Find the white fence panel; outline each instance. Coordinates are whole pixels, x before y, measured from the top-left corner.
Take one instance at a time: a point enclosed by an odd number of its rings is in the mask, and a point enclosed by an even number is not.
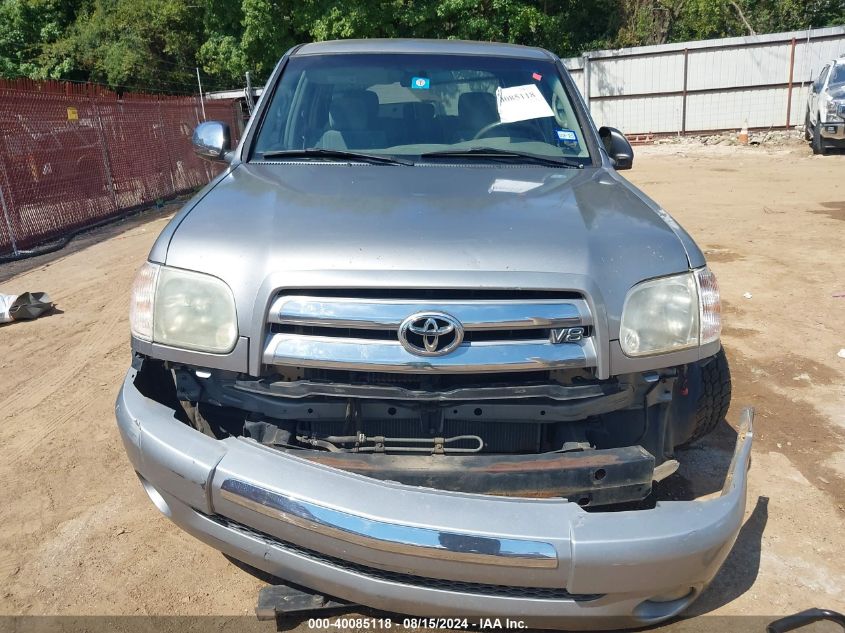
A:
[[[802,87],[793,87],[792,98],[792,102],[790,110],[790,117],[789,126],[804,125],[807,111],[807,106],[809,90],[809,84]]]
[[[636,95],[677,91],[683,89],[683,71],[684,57],[682,52],[678,54],[620,58],[604,58],[591,61],[590,72],[591,95],[609,96],[624,95]]]
[[[626,131],[634,132],[671,133],[680,129],[683,104],[682,96],[678,95],[674,96],[662,96],[636,97],[591,101],[591,112],[597,126],[608,125]]]
[[[735,90],[727,93],[721,92],[708,92],[688,95],[686,130],[691,131],[707,131],[740,128],[745,124],[753,128],[776,127],[784,127],[786,120],[786,102],[787,88],[774,88],[758,89]]]
[[[742,86],[787,83],[789,78],[790,42],[766,46],[750,46],[745,48],[708,49],[689,51],[688,90],[742,87]]]
[[[798,39],[796,43],[795,68],[795,80],[806,82],[814,80],[827,62],[845,54],[845,37],[815,41],[810,41]]]
[[[632,134],[702,132],[740,128],[745,123],[754,128],[773,128],[804,124],[808,86],[827,62],[845,54],[845,26],[805,31],[590,52],[583,56],[564,60],[578,88],[587,97],[596,124],[612,125]],[[589,76],[589,90],[584,86]]]

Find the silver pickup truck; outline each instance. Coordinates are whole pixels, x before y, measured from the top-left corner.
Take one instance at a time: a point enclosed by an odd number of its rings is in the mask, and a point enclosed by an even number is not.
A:
[[[612,628],[653,623],[680,613],[699,596],[725,560],[743,520],[752,417],[745,413],[722,494],[703,500],[653,502],[652,485],[676,471],[676,448],[701,438],[723,420],[730,400],[730,375],[720,341],[719,289],[700,249],[670,215],[616,173],[632,166],[633,150],[618,129],[596,128],[561,60],[546,50],[512,45],[452,41],[378,40],[313,43],[295,47],[281,58],[236,149],[224,123],[203,122],[193,134],[198,154],[227,164],[224,172],[184,206],[162,232],[137,276],[131,295],[132,364],[116,402],[117,419],[129,458],[152,502],[178,526],[235,559],[325,595],[385,610],[423,616],[516,617],[537,628]]]
[[[810,84],[805,122],[805,139],[810,141],[814,154],[825,154],[829,148],[845,148],[845,55],[827,63],[822,69],[815,81]]]

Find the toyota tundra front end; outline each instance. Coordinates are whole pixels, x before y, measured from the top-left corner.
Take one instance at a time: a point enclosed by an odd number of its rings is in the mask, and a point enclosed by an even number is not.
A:
[[[730,375],[722,348],[719,288],[697,245],[667,213],[616,173],[633,163],[632,148],[616,129],[595,128],[561,60],[544,50],[503,44],[414,40],[328,41],[296,47],[281,59],[237,148],[230,148],[227,126],[212,121],[198,126],[193,139],[200,156],[226,162],[226,170],[172,218],[137,275],[131,297],[132,364],[117,400],[117,419],[130,460],[153,504],[184,530],[233,557],[291,583],[362,605],[419,616],[514,617],[543,628],[613,628],[654,623],[680,613],[703,591],[726,558],[743,520],[752,415],[745,411],[722,495],[704,500],[653,502],[652,485],[677,470],[676,448],[701,438],[723,420],[730,401]]]

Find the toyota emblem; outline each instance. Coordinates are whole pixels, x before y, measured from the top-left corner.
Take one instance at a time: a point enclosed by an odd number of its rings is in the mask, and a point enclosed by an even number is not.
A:
[[[450,315],[437,312],[412,314],[402,322],[399,328],[398,337],[401,344],[406,350],[413,354],[423,356],[438,356],[450,353],[460,345],[463,339],[463,328],[460,322]]]

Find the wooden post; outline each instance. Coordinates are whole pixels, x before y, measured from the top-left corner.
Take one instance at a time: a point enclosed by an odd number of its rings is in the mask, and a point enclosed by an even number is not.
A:
[[[789,74],[787,100],[786,123],[786,129],[790,129],[791,115],[791,105],[793,85],[795,52],[796,48],[796,42],[795,38],[792,38],[791,42]]]

